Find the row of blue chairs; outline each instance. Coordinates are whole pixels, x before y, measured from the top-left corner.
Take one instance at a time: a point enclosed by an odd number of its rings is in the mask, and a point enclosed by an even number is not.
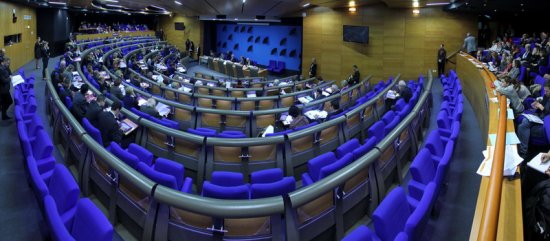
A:
[[[363,225],[359,226],[343,239],[343,241],[362,241],[379,240],[386,241],[397,240],[401,241],[412,240],[423,240],[423,233],[429,219],[429,215],[432,209],[437,206],[437,199],[442,189],[445,185],[445,178],[459,133],[463,107],[463,101],[461,85],[455,74],[452,70],[450,76],[441,78],[443,87],[443,102],[437,118],[438,128],[432,131],[426,140],[424,147],[420,149],[410,166],[410,174],[411,178],[407,185],[408,195],[403,187],[399,186],[392,190],[383,200],[373,213],[373,221],[374,231]]]
[[[53,240],[112,240],[113,234],[113,227],[99,209],[87,198],[79,199],[80,191],[75,180],[69,171],[64,165],[56,164],[56,160],[53,154],[53,143],[44,128],[42,120],[36,112],[36,101],[34,91],[34,77],[28,77],[24,83],[18,85],[14,88],[15,114],[20,142],[23,151],[25,168],[30,184],[41,207],[49,227],[49,233]],[[21,69],[18,74],[25,76]]]

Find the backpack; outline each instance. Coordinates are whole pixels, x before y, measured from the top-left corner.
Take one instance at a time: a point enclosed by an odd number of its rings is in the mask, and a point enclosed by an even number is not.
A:
[[[524,230],[526,230],[528,234],[526,240],[546,240],[550,241],[550,179],[545,179],[547,180],[542,181],[535,185],[531,191],[529,196],[526,201],[525,206],[525,225]]]

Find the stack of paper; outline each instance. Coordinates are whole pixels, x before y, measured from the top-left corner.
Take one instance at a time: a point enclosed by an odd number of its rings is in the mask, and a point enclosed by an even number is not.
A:
[[[505,155],[503,175],[506,176],[513,176],[516,171],[517,166],[524,160],[517,154],[517,146],[513,145],[506,145],[505,151]],[[488,146],[486,150],[482,152],[485,158],[480,165],[477,171],[478,174],[482,176],[490,176],[491,172],[492,165],[494,152],[494,146]]]
[[[521,143],[518,137],[515,132],[507,132],[506,135],[506,145],[513,145]],[[491,142],[491,146],[492,144],[494,146],[496,142],[496,134],[489,134],[489,138]]]
[[[303,97],[299,97],[298,99],[302,104],[306,104],[313,100],[310,96],[305,96]]]
[[[303,114],[310,119],[315,120],[319,118],[323,119],[327,117],[328,113],[325,111],[314,110],[310,110]]]
[[[290,124],[293,120],[292,116],[288,115],[287,115],[283,121],[282,121],[284,125],[290,125]]]

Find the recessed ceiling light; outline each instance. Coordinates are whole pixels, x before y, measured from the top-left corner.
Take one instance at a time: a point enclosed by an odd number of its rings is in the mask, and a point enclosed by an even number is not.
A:
[[[351,12],[356,12],[356,8],[354,7],[350,7],[349,10]]]
[[[247,0],[242,0],[243,5],[246,1]]]
[[[106,4],[104,5],[115,8],[122,8],[122,6],[120,5]]]
[[[413,7],[417,8],[418,6],[419,8],[419,3],[415,1],[414,3],[413,1]]]
[[[182,3],[178,1],[174,1],[175,4],[182,5]]]
[[[419,9],[413,9],[413,14],[419,14],[420,13]]]
[[[307,7],[311,5],[310,4],[309,2],[304,4],[303,3],[303,7]]]
[[[49,4],[62,5],[67,5],[67,3],[65,2],[48,2]]]
[[[426,6],[433,6],[446,5],[450,3],[446,2],[435,2],[433,3],[427,3]]]
[[[355,1],[350,1],[349,4],[350,7],[354,7],[356,5]]]
[[[116,0],[103,0],[106,2],[118,3],[120,1]]]

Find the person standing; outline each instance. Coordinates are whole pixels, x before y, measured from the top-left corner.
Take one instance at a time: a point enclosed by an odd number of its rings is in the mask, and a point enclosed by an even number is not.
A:
[[[474,56],[477,50],[476,42],[475,37],[474,37],[469,33],[467,33],[466,37],[464,40],[463,49],[471,55]]]
[[[185,50],[188,51],[189,51],[190,45],[191,43],[189,39],[187,39],[185,43]]]
[[[35,68],[38,69],[39,69],[38,65],[39,61],[41,58],[41,39],[42,38],[38,37],[36,42],[34,46],[35,64]]]
[[[189,48],[188,51],[189,49],[189,54],[191,59],[195,59],[194,58],[193,56],[195,47],[194,46],[194,42],[192,41],[191,40]]]
[[[201,55],[201,48],[199,44],[196,49],[197,60],[199,60]]]
[[[49,60],[49,49],[48,42],[44,41],[42,45],[41,52],[42,61],[43,65],[43,69],[42,73],[43,75],[43,79],[46,80],[47,78],[47,71]]]
[[[309,73],[309,78],[316,77],[317,71],[317,66],[316,59],[314,58],[312,58],[312,62],[310,66]]]
[[[11,82],[11,71],[9,66],[10,64],[10,58],[4,57],[0,63],[0,101],[2,116],[2,120],[8,120],[12,118],[7,115],[8,108],[13,102],[10,94]]]
[[[447,54],[445,49],[444,48],[444,44],[441,44],[439,49],[438,51],[437,60],[438,72],[438,76],[444,75],[445,73],[446,55]]]
[[[357,65],[353,65],[353,72],[348,79],[348,83],[350,86],[354,86],[355,84],[359,83],[360,79],[360,73]]]

